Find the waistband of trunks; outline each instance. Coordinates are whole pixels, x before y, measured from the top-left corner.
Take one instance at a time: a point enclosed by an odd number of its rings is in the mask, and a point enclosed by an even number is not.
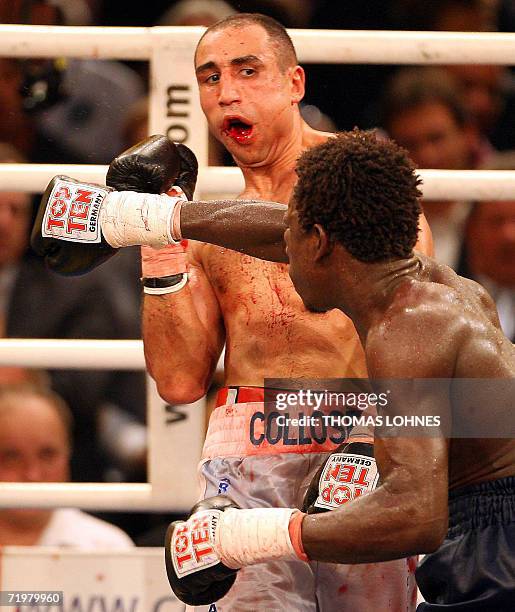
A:
[[[504,478],[461,487],[449,492],[449,526],[448,537],[452,538],[463,534],[468,531],[496,525],[505,525],[515,522],[515,476],[509,476]]]
[[[257,455],[263,455],[319,453],[330,453],[347,439],[347,430],[326,426],[321,418],[316,421],[317,425],[297,425],[285,424],[277,417],[288,416],[277,411],[268,411],[262,400],[236,403],[228,403],[216,407],[211,416],[202,455],[203,460],[219,457],[241,457]],[[258,388],[243,388],[253,390]]]
[[[240,404],[252,402],[264,402],[266,397],[266,402],[271,402],[275,400],[277,394],[288,392],[288,389],[277,389],[249,386],[230,386],[221,388],[217,393],[216,406],[220,406],[234,404]]]

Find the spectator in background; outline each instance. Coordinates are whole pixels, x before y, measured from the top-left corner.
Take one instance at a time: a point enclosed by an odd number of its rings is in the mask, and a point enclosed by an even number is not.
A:
[[[32,217],[30,198],[27,194],[15,192],[0,192],[0,334],[12,338],[37,338],[80,339],[109,338],[116,339],[140,337],[140,316],[139,264],[135,250],[123,251],[104,266],[83,277],[65,279],[46,269],[41,259],[34,257],[28,249],[29,230]],[[122,372],[77,370],[53,370],[51,374],[52,386],[70,405],[77,426],[74,435],[75,454],[72,463],[73,480],[98,481],[114,478],[111,471],[116,467],[118,480],[128,478],[129,465],[125,456],[119,457],[119,450],[126,430],[131,449],[134,444],[134,422],[143,423],[145,415],[145,378],[142,372]],[[101,444],[99,436],[99,417],[113,412],[117,415],[121,410],[132,425],[128,430],[121,428],[116,431],[112,443]],[[8,144],[0,143],[0,162],[22,162],[25,158]]]
[[[477,167],[478,141],[477,132],[468,117],[458,90],[446,72],[435,68],[410,68],[399,71],[393,78],[384,92],[381,109],[381,125],[390,137],[407,150],[417,166],[423,168],[462,170]],[[436,259],[452,267],[457,266],[464,222],[469,206],[466,202],[430,201],[424,208],[433,236]]]
[[[36,388],[51,389],[51,381],[48,373],[40,369],[32,369],[19,366],[0,366],[0,388],[5,386],[23,384],[28,384],[38,387]]]
[[[0,76],[2,83],[0,94],[0,139],[16,145],[31,162],[108,164],[123,149],[122,124],[125,108],[144,94],[146,85],[136,71],[121,62],[105,60],[70,59],[58,58],[54,60],[17,60],[2,58],[0,62]],[[89,25],[93,17],[88,3],[78,0],[57,0],[50,2],[11,3],[6,0],[0,0],[0,22],[5,23],[20,23],[54,25]]]
[[[15,384],[5,384],[5,380],[0,386],[0,482],[65,482],[69,480],[69,465],[71,450],[71,434],[72,416],[65,402],[57,395],[43,385],[27,382],[19,382]],[[130,538],[118,528],[76,509],[16,509],[0,509],[0,546],[9,545],[69,546],[85,549],[108,548],[128,548],[132,546]],[[33,378],[29,373],[27,379]]]
[[[515,149],[515,79],[506,66],[486,64],[459,64],[443,66],[456,80],[461,90],[466,108],[472,120],[485,141],[491,142],[496,149]],[[433,29],[437,31],[497,31],[497,12],[499,3],[485,0],[448,0],[432,5]]]
[[[224,0],[181,0],[176,2],[162,14],[156,24],[162,26],[209,26],[220,20],[237,12],[236,9]]]
[[[442,66],[452,75],[461,91],[466,109],[485,143],[490,143],[497,149],[515,149],[515,77],[506,66],[483,64],[461,64]],[[507,16],[506,7],[496,1],[484,0],[436,0],[430,3],[420,0],[399,0],[395,3],[398,11],[397,19],[404,24],[406,29],[444,31],[488,32],[497,30],[499,22]]]
[[[28,113],[25,109],[25,98],[22,92],[22,87],[25,77],[23,63],[17,59],[7,58],[0,58],[0,142],[8,143],[13,146],[19,151],[30,161],[36,163],[52,163],[56,162],[79,163],[81,159],[68,150],[65,143],[49,140],[43,133],[38,123],[36,114]]]
[[[504,87],[509,76],[506,66],[492,65],[474,64],[476,65],[450,65],[444,67],[455,79],[461,91],[467,111],[482,137],[485,141],[489,141],[495,134],[496,127],[506,104]],[[515,137],[512,133],[511,140],[508,144],[515,147]]]
[[[515,343],[515,200],[511,201],[482,201],[475,203],[466,222],[459,274],[474,279],[483,285],[495,300],[502,329],[507,337]],[[488,163],[485,169],[498,170],[515,170],[515,152],[496,156]]]
[[[28,158],[32,158],[31,154],[35,146],[36,137],[32,120],[25,115],[23,111],[22,96],[20,91],[22,80],[22,75],[17,60],[8,58],[0,58],[0,141],[8,142],[21,152]]]
[[[120,62],[88,60],[67,60],[63,78],[63,86],[67,94],[66,98],[57,102],[49,108],[38,113],[37,121],[43,137],[48,141],[60,143],[64,149],[70,152],[70,157],[78,159],[79,163],[106,164],[123,150],[122,132],[123,128],[123,115],[126,108],[141,97],[146,89],[140,77],[135,71]],[[65,158],[58,161],[70,163],[69,159]]]

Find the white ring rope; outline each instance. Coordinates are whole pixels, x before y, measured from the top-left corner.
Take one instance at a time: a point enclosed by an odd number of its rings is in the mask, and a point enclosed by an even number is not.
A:
[[[142,340],[120,340],[46,339],[23,339],[1,338],[0,343],[0,365],[23,366],[31,368],[82,369],[140,370],[145,369],[145,363]]]
[[[507,170],[467,170],[463,171],[451,170],[435,170],[421,169],[419,173],[423,180],[422,190],[425,200],[459,199],[476,200],[515,200],[515,171]],[[0,163],[0,191],[17,191],[37,193],[43,192],[47,184],[55,175],[62,174],[84,181],[105,184],[107,166],[98,165],[36,164],[14,164]],[[199,178],[197,188],[197,198],[204,194],[237,194],[242,191],[244,184],[242,175],[237,167],[204,167],[199,170]]]
[[[170,503],[156,502],[152,500],[152,486],[146,483],[14,483],[0,482],[0,507],[5,508],[28,507],[51,508],[57,507],[76,506],[91,510],[111,510],[122,509],[132,511],[159,510],[170,511]]]
[[[314,63],[393,64],[436,64],[451,63],[460,64],[479,63],[513,65],[515,56],[515,33],[441,32],[291,29],[289,31],[301,62]],[[147,60],[151,58],[154,39],[164,35],[170,35],[170,45],[195,44],[205,28],[199,27],[180,27],[162,26],[149,28],[5,25],[0,25],[0,55],[15,57],[54,57],[58,56],[99,59]]]

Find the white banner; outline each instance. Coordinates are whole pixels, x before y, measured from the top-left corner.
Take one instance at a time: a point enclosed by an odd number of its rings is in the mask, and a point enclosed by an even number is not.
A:
[[[1,606],[7,612],[182,612],[186,608],[173,594],[167,580],[163,548],[137,548],[125,551],[85,551],[57,548],[19,547],[4,547],[0,559],[0,589],[5,600],[7,591],[30,593],[40,591],[63,592],[63,603],[49,606],[21,604]]]

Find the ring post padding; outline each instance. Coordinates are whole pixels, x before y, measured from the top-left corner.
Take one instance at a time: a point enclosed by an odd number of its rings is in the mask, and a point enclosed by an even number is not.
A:
[[[153,503],[160,507],[165,507],[170,511],[187,513],[199,498],[199,488],[197,474],[197,469],[201,454],[204,437],[205,407],[204,398],[190,405],[169,406],[158,395],[154,381],[147,376],[147,409],[148,431],[148,479],[151,484]]]
[[[196,45],[204,29],[197,27],[177,28],[153,28],[152,35],[150,113],[150,133],[166,134],[171,141],[184,144],[193,150],[201,168],[208,164],[208,126],[200,105],[194,68],[194,53]],[[198,498],[197,464],[200,458],[204,433],[205,399],[186,406],[169,406],[159,397],[154,382],[147,377],[147,403],[149,447],[148,461],[149,479],[152,485],[153,499],[159,504],[168,502],[171,508],[185,511],[191,507]]]
[[[200,168],[208,164],[208,126],[200,105],[194,68],[194,51],[199,38],[205,28],[193,27],[181,28],[153,28],[152,35],[151,86],[150,99],[150,133],[166,134],[172,141],[185,144],[195,152]]]

